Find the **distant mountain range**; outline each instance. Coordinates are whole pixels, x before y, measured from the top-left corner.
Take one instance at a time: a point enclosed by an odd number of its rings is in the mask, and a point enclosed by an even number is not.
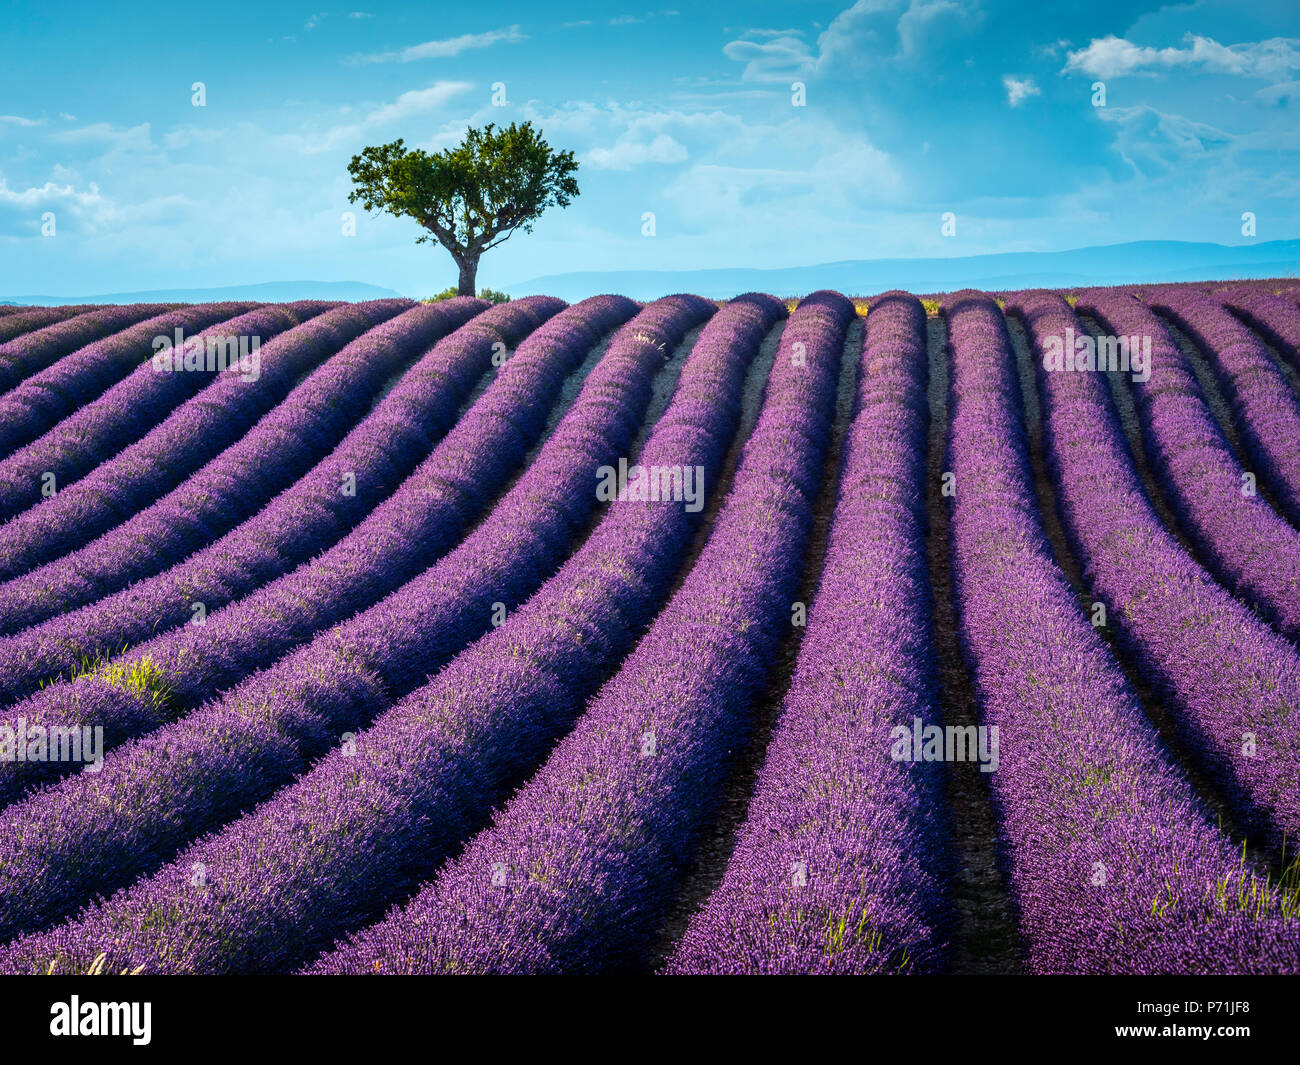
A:
[[[610,291],[645,301],[673,292],[690,292],[721,299],[752,290],[793,297],[826,287],[851,295],[869,295],[899,287],[922,295],[969,287],[993,291],[1033,287],[1078,288],[1096,285],[1282,277],[1300,277],[1300,238],[1236,246],[1174,241],[1141,241],[1053,252],[1013,252],[962,257],[856,260],[769,269],[719,268],[693,270],[624,270],[560,273],[505,285],[512,297],[544,293],[571,301]],[[72,296],[28,295],[0,298],[0,304],[59,305],[89,303],[255,301],[276,302],[304,299],[356,301],[400,297],[394,290],[360,282],[285,281],[212,288],[193,288]]]
[[[77,304],[168,303],[192,303],[239,300],[270,302],[282,302],[307,299],[358,301],[388,298],[400,298],[400,294],[390,289],[358,282],[285,281],[211,288],[191,288],[73,296],[27,295],[0,298],[0,304],[12,304],[49,306]]]
[[[1034,287],[1066,288],[1135,283],[1300,276],[1300,240],[1282,240],[1237,246],[1174,241],[1142,241],[1053,252],[1016,252],[945,258],[907,258],[845,261],[774,269],[724,268],[693,270],[644,270],[576,272],[545,276],[504,286],[513,297],[541,293],[572,300],[610,291],[643,300],[675,292],[690,292],[714,298],[724,298],[752,290],[783,296],[803,295],[824,287],[852,295],[869,295],[899,287],[922,295],[970,287],[994,291]]]

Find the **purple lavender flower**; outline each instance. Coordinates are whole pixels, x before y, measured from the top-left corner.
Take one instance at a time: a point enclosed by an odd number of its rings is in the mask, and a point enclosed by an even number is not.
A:
[[[871,300],[859,370],[856,412],[844,444],[843,465],[824,567],[793,676],[731,859],[718,887],[693,919],[666,966],[668,973],[854,973],[937,970],[947,964],[946,909],[952,904],[940,865],[946,842],[939,764],[893,759],[893,729],[936,724],[936,685],[925,547],[926,340],[924,312],[915,297],[891,292]]]

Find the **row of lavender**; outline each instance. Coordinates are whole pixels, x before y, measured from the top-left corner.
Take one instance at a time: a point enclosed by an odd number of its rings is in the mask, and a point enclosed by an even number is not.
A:
[[[564,663],[555,680],[525,691],[514,724],[524,723],[524,737],[499,737],[503,721],[483,722],[472,708],[457,708],[458,724],[451,733],[445,716],[451,711],[437,691],[450,694],[473,677],[485,654],[500,652],[494,634],[453,663],[469,658],[466,670],[448,680],[435,678],[422,713],[403,708],[420,702],[416,691],[404,699],[429,669],[436,668],[487,628],[488,607],[514,610],[566,554],[588,511],[591,496],[571,490],[620,448],[634,423],[649,366],[630,357],[645,354],[626,342],[621,373],[606,374],[604,423],[594,413],[600,410],[595,392],[585,408],[587,421],[573,420],[576,435],[562,433],[565,420],[527,473],[481,526],[441,562],[400,588],[401,582],[447,548],[436,544],[430,554],[413,561],[396,583],[382,587],[368,601],[376,603],[343,628],[325,632],[269,671],[254,675],[230,696],[191,714],[194,706],[338,618],[327,605],[251,663],[223,661],[218,638],[186,644],[189,633],[176,633],[169,641],[178,669],[159,669],[157,679],[140,690],[125,691],[129,723],[118,739],[153,727],[154,720],[182,719],[129,744],[106,762],[104,785],[89,777],[74,778],[5,812],[20,846],[0,858],[0,894],[21,900],[8,933],[41,927],[91,896],[158,866],[178,847],[274,790],[338,741],[338,733],[367,724],[379,715],[376,727],[359,738],[378,741],[378,776],[367,765],[372,790],[355,799],[351,793],[367,778],[348,775],[343,795],[357,806],[365,834],[396,847],[396,856],[361,847],[361,858],[342,862],[336,851],[330,864],[342,866],[324,887],[302,881],[301,855],[283,857],[288,878],[263,915],[269,922],[288,914],[296,921],[304,890],[317,899],[322,913],[304,918],[307,938],[322,947],[330,936],[359,927],[362,915],[403,895],[435,867],[438,855],[478,826],[494,795],[536,762],[538,748],[573,722],[601,666],[618,659],[617,645],[653,614],[664,588],[639,590],[645,610],[606,637],[589,617],[598,639],[574,654],[563,633],[594,634],[580,617],[548,632]],[[917,501],[924,498],[917,441],[924,432],[917,396],[925,391],[919,305],[903,296],[873,300],[855,421],[846,459],[832,542],[857,537],[852,566],[847,556],[850,548],[830,554],[822,591],[814,604],[809,640],[769,755],[771,766],[817,768],[825,791],[843,793],[838,801],[800,810],[801,790],[776,769],[766,770],[725,884],[697,919],[669,969],[825,969],[831,971],[941,969],[945,955],[942,842],[935,776],[925,768],[886,759],[873,731],[889,732],[886,721],[930,720],[934,703]],[[750,698],[762,681],[778,608],[802,556],[801,514],[806,517],[808,502],[777,493],[765,520],[762,492],[746,506],[739,476],[735,504],[729,496],[705,553],[626,667],[582,714],[569,740],[459,860],[447,865],[407,911],[399,911],[318,966],[322,971],[604,969],[643,954],[650,933],[663,914],[726,768],[725,751],[742,735]],[[1125,742],[1139,735],[1133,760],[1116,777],[1084,758],[1084,798],[1099,798],[1098,783],[1151,778],[1151,793],[1138,804],[1165,828],[1152,832],[1142,863],[1157,869],[1173,848],[1190,856],[1182,867],[1176,860],[1166,896],[1156,892],[1144,924],[1144,895],[1154,882],[1132,877],[1106,905],[1118,905],[1113,928],[1088,924],[1097,919],[1088,902],[1067,892],[1062,904],[1049,890],[1047,902],[1027,897],[1042,886],[1043,840],[1017,840],[1014,801],[999,806],[1010,851],[1022,847],[1024,866],[1031,871],[1017,884],[1030,963],[1042,969],[1159,968],[1161,967],[1287,969],[1295,966],[1295,946],[1274,889],[1234,858],[1225,838],[1210,828],[1189,790],[1158,747],[1147,744],[1140,711],[1105,711],[1075,724],[1109,738],[1118,717]],[[1191,384],[1177,379],[1180,368],[1172,348],[1160,348],[1160,324],[1134,302],[1082,302],[1079,309],[1156,333],[1161,385],[1138,389],[1147,443],[1182,522],[1219,579],[1287,632],[1289,600],[1286,572],[1273,563],[1286,558],[1295,533],[1262,499],[1243,504],[1245,520],[1234,526],[1235,500],[1222,498],[1227,479],[1243,472]],[[280,958],[281,968],[308,959],[301,946],[280,943],[281,932],[251,931],[255,944],[212,947],[202,914],[227,914],[235,899],[207,900],[194,906],[186,931],[198,938],[188,959],[159,960],[147,929],[115,961],[181,971],[264,968],[258,950]],[[309,800],[336,797],[344,769],[326,771],[339,758],[351,759],[359,752],[353,739],[297,784],[267,804],[262,819],[241,834],[242,821],[216,839],[230,842],[215,849],[226,870],[240,874],[226,885],[255,877],[259,859],[240,849],[276,825],[312,839]],[[69,641],[77,638],[75,614],[0,642],[12,646],[10,661],[21,671],[27,658],[21,641],[48,628],[44,645],[51,655],[19,681],[20,691],[72,661]],[[433,781],[414,784],[405,777],[416,768],[403,763],[400,740],[412,742],[436,721],[436,733],[460,753]],[[431,826],[409,824],[390,802],[392,787],[415,787],[437,816],[458,789],[451,826],[439,826],[445,843],[412,856],[421,843],[427,848]],[[811,301],[792,323],[782,351],[795,342],[823,346],[841,324],[826,320],[846,313],[830,296]],[[647,698],[648,679],[665,659],[682,656],[680,684],[697,693],[698,705],[679,707],[677,714]],[[868,682],[859,675],[851,702],[846,695],[845,719],[821,704],[814,713],[817,685],[844,687],[865,656],[894,663]],[[819,472],[825,441],[802,436],[796,423],[777,421],[788,440],[802,441],[780,474],[800,484],[800,469]],[[123,673],[155,669],[168,653],[132,653],[81,681],[119,690]],[[1022,787],[1030,810],[1080,798],[1070,790],[1063,801],[1022,766],[1006,794]],[[1254,798],[1243,800],[1233,789],[1234,780],[1220,769],[1220,779],[1248,826],[1276,837],[1279,814],[1258,814]],[[1252,372],[1239,373],[1246,386],[1234,409],[1244,418],[1263,409],[1276,421],[1279,393],[1251,387]],[[42,694],[18,707],[35,713],[37,721],[86,720],[77,700],[44,702]],[[1013,301],[1008,309],[1024,315],[1040,344],[1055,328],[1079,328],[1065,309],[1066,319],[1036,321],[1033,301]],[[825,735],[843,728],[865,756],[836,768]],[[682,323],[663,334],[644,311],[633,335],[655,335],[662,347],[703,309],[678,305]],[[1274,440],[1262,473],[1270,484],[1281,484],[1276,498],[1285,499],[1287,453]],[[807,832],[804,849],[814,856],[793,858],[763,838],[797,827]],[[182,857],[157,875],[189,869],[191,887],[211,885],[209,862]],[[312,440],[320,414],[306,414],[307,425],[289,421],[298,391],[273,410],[284,425]],[[392,360],[389,372],[411,362],[415,347],[397,354],[371,330],[369,358]],[[372,368],[366,376],[367,358],[355,350],[349,368],[355,386],[374,391],[384,376]],[[881,593],[859,601],[869,607],[865,624],[851,625],[845,619],[852,597],[880,581]],[[274,618],[253,635],[274,630],[285,610],[271,597],[241,617],[241,629],[270,609]],[[1130,653],[1145,664],[1162,650],[1172,661],[1179,649],[1142,650],[1127,621],[1119,627]],[[324,828],[326,854],[352,826],[345,813]],[[490,670],[487,691],[503,691],[509,678],[524,679],[513,666]],[[1105,397],[1084,392],[1081,418],[1105,417]],[[728,308],[732,347],[742,349],[757,342],[734,335],[746,303]],[[747,305],[765,309],[743,325],[760,336],[776,311],[754,300]],[[660,728],[627,731],[648,714],[663,725],[670,749],[659,759]],[[1070,494],[1056,434],[1048,431],[1057,482]],[[105,825],[90,815],[98,806],[139,814]],[[1289,720],[1282,714],[1282,729],[1265,735],[1271,755],[1287,742]],[[903,858],[885,883],[877,871],[870,879],[864,869],[880,869],[883,855]],[[519,625],[519,617],[548,618],[529,603],[500,630],[528,631]],[[1031,916],[1042,913],[1055,932],[1035,944]],[[20,968],[43,964],[42,946],[18,955]],[[872,502],[890,519],[879,533],[869,532]],[[621,536],[633,531],[612,514],[600,528]],[[1044,374],[1050,421],[1061,401],[1053,393],[1054,381]],[[816,391],[794,396],[804,415],[817,407]],[[1086,561],[1088,550],[1067,507],[1067,526]],[[1178,318],[1168,302],[1151,301],[1196,337],[1196,326]],[[1179,705],[1184,723],[1206,713],[1202,704]],[[1254,318],[1223,296],[1240,316],[1262,332],[1263,310]],[[228,933],[239,939],[246,918],[227,915]],[[1267,705],[1245,707],[1244,717],[1257,714],[1276,725]],[[275,453],[277,435],[264,432],[260,455]],[[59,964],[75,968],[86,960],[76,952],[60,955]],[[795,326],[822,316],[805,343]],[[313,395],[318,403],[331,392],[324,371]],[[378,814],[396,817],[397,825],[372,826],[364,822]],[[1041,773],[1043,749],[1060,758],[1051,744],[1027,756]],[[1132,859],[1122,828],[1113,843],[1120,855]],[[169,520],[180,522],[188,505],[178,495]],[[822,745],[823,761],[813,761],[800,744]],[[589,584],[570,581],[568,593],[585,599]],[[94,312],[44,326],[37,333],[90,317]],[[357,412],[332,422],[337,438]],[[721,638],[717,656],[707,656],[708,638]],[[558,827],[539,834],[539,818],[551,818]],[[356,861],[382,856],[376,873]],[[132,923],[130,905],[109,920]],[[468,741],[473,721],[486,750]],[[1294,681],[1285,673],[1281,678],[1283,703]],[[1243,328],[1238,318],[1218,322],[1220,329]],[[1111,957],[1117,945],[1132,947],[1130,957]],[[1225,347],[1246,347],[1245,338],[1231,335]],[[862,644],[850,644],[836,625],[849,629]],[[972,641],[966,647],[977,672],[981,666]],[[463,523],[444,541],[447,547],[470,525]],[[894,441],[874,455],[868,441]],[[955,330],[961,316],[950,303],[947,312]],[[618,584],[617,569],[601,571],[603,579]],[[791,535],[780,543],[772,531],[780,525]],[[522,882],[515,875],[524,868],[539,874]],[[171,608],[172,626],[184,617],[183,608]],[[82,601],[99,608],[93,586]],[[97,615],[111,629],[112,608]],[[150,573],[184,556],[164,557]],[[848,789],[860,787],[862,798],[854,805]],[[487,766],[467,766],[463,758],[486,760]],[[886,467],[873,471],[867,464],[872,456]],[[23,831],[34,819],[47,830]],[[566,486],[548,498],[546,484]],[[176,490],[200,483],[197,473]],[[436,754],[423,768],[443,766]],[[742,933],[746,912],[754,931]],[[735,558],[745,557],[738,581]],[[817,852],[816,841],[827,841],[829,850]],[[1111,864],[1099,858],[1105,880]],[[1228,373],[1217,354],[1215,371]],[[316,458],[330,445],[317,441]],[[325,340],[315,360],[330,352]],[[591,791],[595,779],[605,783],[601,791]],[[197,663],[191,667],[191,647],[197,648]],[[53,578],[58,564],[42,567]],[[1131,814],[1131,798],[1118,804]],[[86,917],[101,932],[108,926]]]
[[[844,336],[854,308],[841,296],[819,292],[800,303],[785,329],[756,426],[705,547],[684,581],[616,675],[605,684],[537,773],[415,899],[314,967],[316,972],[604,972],[641,963],[718,798],[720,788],[780,635],[786,631],[827,447]],[[513,708],[507,724],[527,734],[543,724]]]
[[[1089,618],[1085,617],[1051,551],[1032,477],[1023,420],[1016,406],[1017,372],[1004,321],[991,300],[975,292],[946,299],[953,367],[949,462],[954,481],[952,552],[962,648],[973,672],[984,727],[999,729],[1001,758],[990,785],[1029,969],[1044,972],[1295,971],[1300,967],[1300,921],[1284,921],[1286,900],[1247,864],[1211,821],[1167,753]],[[1114,468],[1079,449],[1098,440],[1119,447],[1118,427],[1105,421],[1096,375],[1044,374],[1049,407],[1045,435],[1066,515],[1079,525],[1106,513],[1094,526],[1099,540],[1129,542],[1114,523],[1133,510],[1145,518],[1145,503],[1131,495],[1115,499],[1107,477],[1134,478],[1126,459]],[[1037,342],[1063,333],[1065,304],[1026,309]],[[1085,409],[1071,391],[1097,402]],[[1168,535],[1159,548],[1178,550]]]
[[[619,653],[658,606],[698,514],[680,503],[618,503],[582,547],[524,606],[458,657],[432,681],[382,713],[371,727],[334,751],[274,799],[77,922],[14,944],[5,964],[43,969],[56,954],[72,967],[80,966],[78,942],[97,954],[100,921],[119,927],[123,955],[137,952],[150,967],[188,971],[276,969],[304,960],[373,911],[403,896],[422,870],[428,870],[542,754],[545,738],[578,710],[604,662]],[[703,466],[708,482],[716,475],[737,416],[745,365],[781,307],[773,301],[745,301],[707,327],[683,370],[673,402],[650,436],[639,461],[649,466]],[[160,893],[179,906],[162,941],[134,913]],[[660,351],[665,342],[660,329],[628,328],[622,357]],[[609,401],[597,384],[577,418],[596,418]],[[678,329],[706,312],[701,301],[675,307]],[[193,884],[195,866],[203,870],[202,885]],[[531,728],[523,728],[528,710],[536,717]]]
[[[925,541],[927,370],[924,312],[915,297],[888,293],[872,302],[858,369],[856,412],[847,435],[826,560],[793,678],[729,864],[719,885],[677,944],[666,970],[673,973],[853,973],[941,971],[947,961],[950,904],[942,855],[947,845],[939,763],[892,758],[895,728],[932,727],[938,720]]]
[[[1008,300],[1007,311],[1023,319],[1032,338],[1045,410],[1044,434],[1065,528],[1088,573],[1093,592],[1104,605],[1123,645],[1172,707],[1186,743],[1208,772],[1215,776],[1244,827],[1263,836],[1281,860],[1285,841],[1300,837],[1300,655],[1295,646],[1235,598],[1186,552],[1162,522],[1144,491],[1129,454],[1102,374],[1050,372],[1042,359],[1053,339],[1083,331],[1079,320],[1061,297],[1044,293]],[[1212,494],[1214,484],[1204,484],[1201,490]]]
[[[257,380],[245,380],[237,374],[159,372],[148,363],[37,440],[0,463],[0,495],[5,513],[32,508],[0,527],[0,580],[11,578],[80,546],[141,510],[236,443],[269,409],[282,402],[296,380],[349,342],[406,308],[404,302],[394,300],[336,307],[314,305],[262,308],[213,328],[215,334],[254,335],[270,341],[260,348]],[[52,475],[61,490],[42,501],[41,487],[44,474]],[[373,360],[376,373],[384,360]]]
[[[0,859],[10,894],[23,900],[12,928],[36,925],[100,891],[152,868],[205,829],[218,826],[281,785],[337,741],[340,733],[365,724],[437,664],[437,649],[454,647],[454,635],[435,623],[458,620],[463,641],[489,627],[494,597],[521,598],[562,551],[595,501],[588,489],[596,468],[628,443],[645,407],[655,366],[662,363],[661,347],[673,345],[706,305],[669,298],[640,313],[622,332],[585,383],[580,395],[523,477],[459,549],[372,607],[261,673],[256,673],[220,700],[111,754],[98,774],[73,778],[0,815],[43,827]],[[462,420],[483,437],[495,420],[481,416],[495,401],[491,388]],[[466,581],[446,583],[458,570],[482,583],[477,595],[464,600],[454,594]],[[465,564],[488,550],[499,553],[495,569],[477,574]],[[124,812],[110,821],[86,815],[108,804]],[[578,313],[597,316],[623,310],[599,303]],[[68,857],[76,853],[89,856],[68,875]],[[552,329],[552,343],[576,336]]]
[[[459,409],[498,351],[513,347],[562,305],[541,298],[513,303],[485,312],[432,346],[348,435],[260,511],[213,540],[217,533],[257,507],[273,488],[307,463],[341,427],[338,412],[357,409],[373,398],[374,380],[368,365],[407,357],[453,325],[463,314],[458,308],[418,307],[354,342],[312,376],[250,434],[162,500],[83,549],[0,586],[0,606],[17,636],[0,639],[4,697],[13,699],[33,690],[42,679],[189,620],[195,602],[215,611],[337,541],[397,487],[454,424]]]
[[[218,546],[239,575],[254,567],[273,580],[237,598],[217,589],[218,600],[229,604],[204,616],[203,625],[186,624],[153,637],[76,678],[49,684],[12,706],[2,719],[50,727],[99,726],[109,747],[174,719],[255,670],[263,668],[324,627],[364,609],[396,588],[452,546],[498,493],[545,428],[548,412],[565,379],[607,328],[629,317],[636,305],[613,298],[597,298],[563,312],[540,327],[503,365],[483,394],[411,474],[390,492],[360,483],[349,470],[356,492],[373,506],[358,525],[322,553],[287,572],[277,549],[280,534],[301,535],[294,518],[313,495],[343,495],[340,482],[303,484],[308,498],[291,489],[252,520],[272,532],[259,543],[232,531]],[[175,585],[164,573],[157,589],[161,599],[152,617],[109,615],[112,622],[156,629],[159,611],[173,617],[194,602],[192,576],[181,581],[182,600],[174,598]],[[59,763],[5,763],[0,792],[7,795],[59,769]],[[181,566],[212,581],[205,552]],[[25,632],[13,639],[20,645],[28,639]],[[135,597],[139,585],[120,594]]]

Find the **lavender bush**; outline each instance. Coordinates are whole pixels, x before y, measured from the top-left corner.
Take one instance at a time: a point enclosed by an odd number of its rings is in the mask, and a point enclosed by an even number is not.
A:
[[[732,752],[744,733],[751,701],[761,688],[779,636],[787,630],[826,452],[845,331],[854,314],[853,305],[837,294],[817,293],[799,303],[782,337],[760,416],[705,548],[678,590],[616,675],[606,684],[541,769],[416,899],[314,967],[318,972],[596,972],[621,968],[642,956],[690,856],[700,828],[715,807]]]
[[[132,304],[93,309],[0,342],[0,396],[17,386],[27,377],[40,371],[79,348],[117,333],[147,318],[152,318],[174,309],[174,305],[156,304]],[[8,308],[17,312],[23,308]]]
[[[847,435],[824,568],[796,665],[745,819],[721,882],[690,924],[665,967],[668,973],[862,973],[941,970],[946,964],[949,897],[941,855],[947,845],[939,764],[892,759],[892,728],[936,724],[936,686],[925,541],[925,451],[928,416],[925,316],[916,298],[890,292],[871,301],[860,363],[855,415]]]
[[[0,580],[5,580],[92,538],[142,507],[247,431],[249,422],[284,396],[296,376],[370,324],[397,312],[403,304],[394,302],[342,307],[324,314],[320,304],[266,306],[220,324],[197,337],[256,336],[270,342],[259,353],[261,371],[257,382],[244,382],[237,374],[161,373],[147,360],[127,377],[0,464],[0,513],[15,515],[0,528]],[[42,474],[54,473],[60,490],[53,496],[42,500]]]
[[[1266,839],[1280,858],[1284,839],[1294,841],[1300,831],[1300,657],[1295,648],[1215,582],[1181,547],[1160,522],[1138,481],[1104,381],[1096,373],[1044,372],[1039,362],[1045,413],[1044,435],[1065,526],[1118,635],[1157,690],[1168,701],[1187,744],[1223,789],[1244,827]],[[1024,319],[1040,361],[1048,339],[1082,327],[1061,297],[1049,294],[1011,299],[1006,308]]]
[[[612,297],[589,300],[549,321],[509,359],[480,399],[413,474],[348,535],[323,554],[246,597],[206,617],[203,626],[190,625],[152,639],[67,682],[54,683],[10,709],[3,721],[50,726],[94,725],[102,728],[109,746],[174,718],[253,670],[269,664],[326,625],[339,621],[383,597],[454,544],[474,517],[480,514],[544,429],[548,411],[565,378],[608,326],[626,318],[636,306],[627,301]],[[0,794],[11,795],[16,787],[67,768],[58,762],[0,762]]]
[[[1212,366],[1229,403],[1245,449],[1260,479],[1272,487],[1284,512],[1294,526],[1300,527],[1300,402],[1255,334],[1210,295],[1180,288],[1161,290],[1150,295],[1147,302],[1155,309],[1171,316],[1200,348]]]
[[[1156,315],[1129,294],[1105,291],[1082,294],[1075,312],[1093,315],[1114,335],[1152,337],[1149,380],[1134,382],[1143,438],[1163,490],[1179,520],[1213,570],[1228,587],[1256,607],[1293,641],[1300,636],[1300,534],[1258,495],[1243,494],[1243,472],[1197,385],[1197,380]]]
[[[183,308],[150,318],[120,332],[84,346],[28,378],[0,398],[0,455],[6,455],[34,440],[61,420],[150,359],[154,352],[152,342],[157,336],[172,336],[178,327],[188,336],[218,322],[227,321],[258,307],[253,303],[216,303]],[[0,510],[0,519],[13,515],[13,509]]]
[[[1300,972],[1300,925],[1293,900],[1257,872],[1216,828],[1161,745],[1127,683],[1057,567],[1047,541],[1029,466],[1024,426],[1014,400],[1018,386],[1006,329],[994,303],[978,293],[960,293],[945,299],[954,367],[948,462],[956,487],[952,515],[952,551],[962,647],[974,675],[982,724],[1000,729],[1000,759],[991,784],[1027,968],[1035,973]],[[1143,509],[1132,496],[1108,503],[1100,478],[1117,475],[1131,483],[1131,469],[1065,444],[1065,396],[1051,395],[1048,431],[1072,474],[1063,484],[1067,518],[1075,509],[1075,481],[1099,493],[1083,510],[1103,533],[1125,511]],[[1070,445],[1080,438],[1102,440],[1122,450],[1118,427],[1072,403]],[[1058,296],[1023,309],[1037,329],[1063,328],[1071,316]],[[1094,374],[1060,373],[1053,380],[1098,398],[1105,385]]]

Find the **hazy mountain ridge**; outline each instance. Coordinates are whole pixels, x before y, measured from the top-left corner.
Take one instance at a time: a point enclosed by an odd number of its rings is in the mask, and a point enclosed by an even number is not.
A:
[[[782,296],[801,295],[824,287],[852,295],[868,295],[899,287],[921,294],[971,288],[993,291],[1036,287],[1067,288],[1138,283],[1300,277],[1300,238],[1238,246],[1174,241],[1141,241],[1052,252],[1012,252],[960,257],[852,260],[782,268],[715,268],[688,270],[626,270],[570,272],[538,277],[502,286],[514,297],[543,293],[571,301],[611,291],[637,299],[652,299],[671,292],[689,292],[720,299],[748,291],[762,291]],[[137,302],[190,303],[235,300],[281,302],[304,299],[357,301],[401,297],[395,290],[359,281],[327,282],[305,280],[87,295],[22,295],[0,297],[4,305],[116,304]]]
[[[91,295],[63,296],[39,295],[7,296],[0,300],[0,304],[51,306],[75,304],[174,303],[195,303],[240,300],[253,300],[265,302],[284,302],[307,299],[358,301],[401,297],[395,290],[360,282],[283,281],[221,287],[185,288]]]
[[[544,293],[571,300],[603,292],[615,292],[639,299],[653,298],[668,292],[687,291],[718,299],[753,290],[786,296],[827,288],[854,295],[867,295],[898,287],[920,293],[948,291],[969,287],[990,290],[1036,287],[1079,287],[1151,282],[1300,276],[1300,238],[1238,246],[1174,241],[1142,241],[1053,252],[1016,252],[945,258],[915,258],[843,261],[787,268],[723,268],[692,270],[589,271],[548,275],[504,286],[514,296]]]

